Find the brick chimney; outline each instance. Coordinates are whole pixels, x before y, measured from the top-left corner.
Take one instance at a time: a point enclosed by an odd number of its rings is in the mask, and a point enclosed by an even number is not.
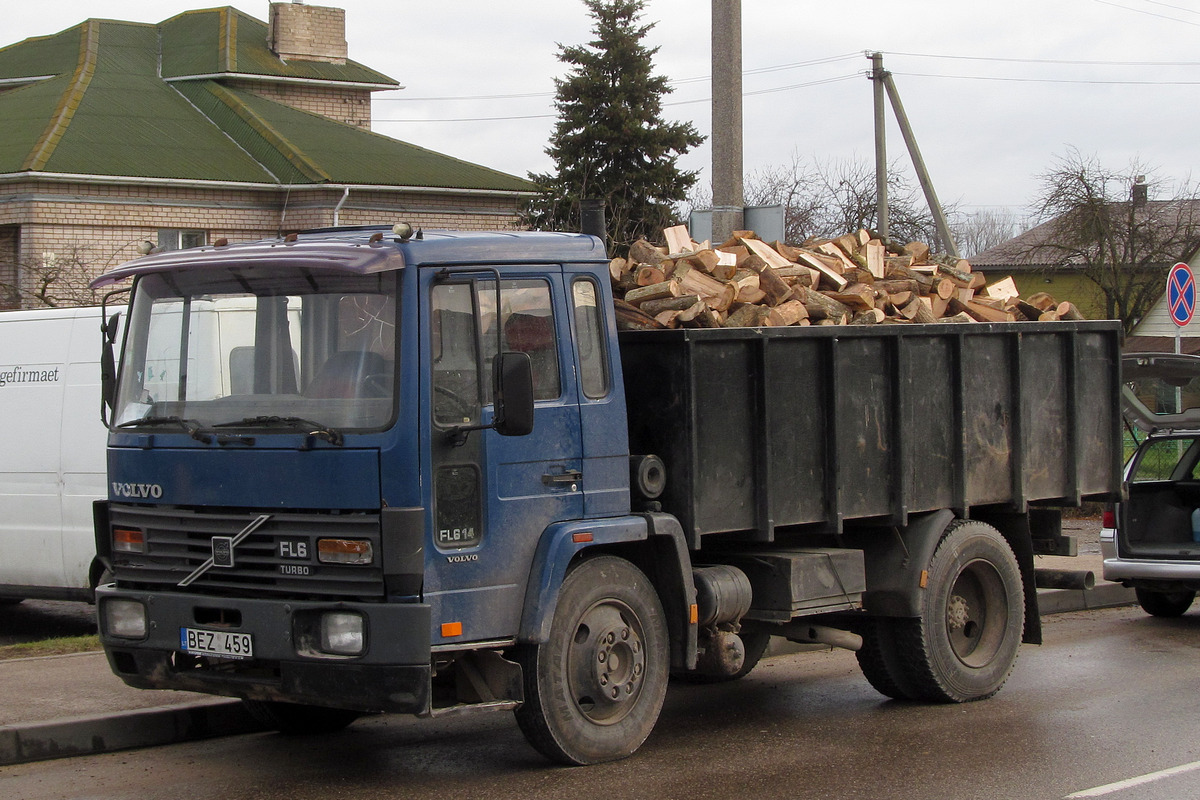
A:
[[[1148,191],[1149,187],[1144,175],[1137,175],[1135,178],[1131,188],[1131,198],[1134,208],[1141,208],[1147,205],[1148,199]]]
[[[338,8],[305,5],[297,2],[274,2],[270,4],[268,39],[268,47],[283,60],[304,60],[342,64],[346,62],[348,49],[345,34],[345,10]]]

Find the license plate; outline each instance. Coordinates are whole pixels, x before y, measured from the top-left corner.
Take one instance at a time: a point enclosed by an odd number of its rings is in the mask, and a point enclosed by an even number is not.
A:
[[[180,645],[182,650],[193,654],[236,659],[251,658],[253,654],[252,636],[249,634],[224,631],[215,631],[187,628],[180,628]]]

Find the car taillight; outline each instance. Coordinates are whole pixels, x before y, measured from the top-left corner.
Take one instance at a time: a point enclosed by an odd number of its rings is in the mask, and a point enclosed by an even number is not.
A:
[[[1116,528],[1116,516],[1115,507],[1111,505],[1105,507],[1102,516],[1102,527],[1107,528]]]

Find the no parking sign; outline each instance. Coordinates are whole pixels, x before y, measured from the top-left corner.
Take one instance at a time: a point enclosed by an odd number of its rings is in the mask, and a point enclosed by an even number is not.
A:
[[[1181,328],[1190,323],[1195,309],[1196,301],[1196,287],[1193,275],[1187,264],[1181,262],[1174,265],[1170,270],[1167,281],[1167,299],[1170,315],[1174,323]]]

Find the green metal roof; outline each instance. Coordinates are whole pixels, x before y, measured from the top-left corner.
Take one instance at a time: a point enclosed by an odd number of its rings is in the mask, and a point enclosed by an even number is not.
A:
[[[162,62],[163,77],[168,80],[185,76],[231,74],[346,82],[392,88],[400,85],[394,79],[350,60],[342,64],[297,60],[283,61],[270,50],[267,44],[268,28],[266,24],[230,7],[185,12],[161,24],[163,57]]]
[[[33,38],[0,50],[0,174],[36,173],[291,185],[355,184],[515,192],[531,191],[535,187],[524,179],[472,164],[281,104],[226,85],[223,79],[248,75],[364,85],[396,84],[390,78],[349,61],[345,65],[279,60],[266,46],[267,26],[232,8],[184,13],[158,25],[92,19],[53,36]],[[159,73],[160,40],[162,44],[162,77]]]

